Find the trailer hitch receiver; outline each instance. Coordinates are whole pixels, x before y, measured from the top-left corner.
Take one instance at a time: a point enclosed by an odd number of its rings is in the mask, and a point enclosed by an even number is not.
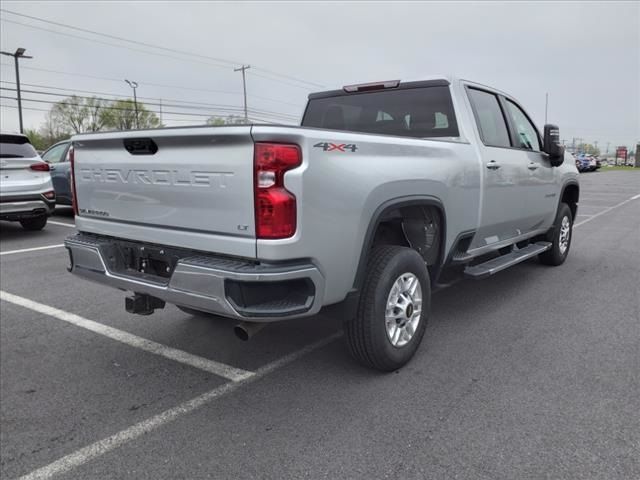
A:
[[[155,309],[163,309],[165,306],[165,301],[147,294],[134,293],[134,295],[125,298],[125,305],[126,311],[133,314],[146,315],[151,315]]]

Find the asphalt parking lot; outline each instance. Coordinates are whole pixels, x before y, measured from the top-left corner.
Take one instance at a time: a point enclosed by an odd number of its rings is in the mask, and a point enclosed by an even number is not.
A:
[[[413,361],[401,371],[384,375],[358,367],[349,357],[340,335],[341,320],[324,316],[273,325],[245,344],[233,337],[231,321],[192,317],[171,306],[149,317],[131,316],[124,311],[124,293],[87,283],[68,274],[63,238],[73,232],[73,216],[67,208],[56,214],[43,232],[25,232],[16,224],[3,223],[0,235],[1,309],[0,334],[1,478],[211,478],[455,478],[482,479],[565,478],[638,479],[640,470],[640,172],[615,172],[581,175],[582,191],[571,254],[563,266],[551,269],[531,260],[482,282],[464,281],[434,295],[432,316],[423,344]]]

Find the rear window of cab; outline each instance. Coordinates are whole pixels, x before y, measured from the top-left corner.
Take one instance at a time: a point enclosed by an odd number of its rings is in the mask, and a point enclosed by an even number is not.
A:
[[[354,93],[340,93],[334,96],[310,98],[301,126],[336,130],[420,138],[458,137],[459,133],[449,87],[443,85],[422,87],[389,89]]]

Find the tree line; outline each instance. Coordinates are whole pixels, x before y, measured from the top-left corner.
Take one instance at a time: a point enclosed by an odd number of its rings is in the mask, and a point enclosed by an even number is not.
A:
[[[38,129],[27,129],[25,132],[37,150],[43,150],[56,143],[78,133],[122,130],[156,128],[164,126],[159,117],[142,102],[137,102],[137,110],[133,99],[109,100],[96,97],[81,97],[73,95],[59,102],[55,103],[47,113],[44,121]],[[224,117],[218,116],[211,116],[206,120],[206,124],[215,125],[243,124],[245,118],[233,115]]]
[[[135,128],[154,128],[162,126],[159,117],[142,103],[138,101],[137,108],[137,123],[136,119],[136,107],[133,99],[126,99],[110,101],[96,97],[80,97],[73,95],[53,105],[46,115],[43,124],[37,129],[29,129],[25,132],[37,150],[43,150],[55,143],[78,133],[121,130],[127,130]]]

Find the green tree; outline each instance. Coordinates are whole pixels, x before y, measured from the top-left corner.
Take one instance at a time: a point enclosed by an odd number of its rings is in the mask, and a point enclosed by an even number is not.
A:
[[[206,120],[207,125],[240,125],[245,124],[244,117],[234,115],[230,115],[226,117],[214,116],[210,117]]]
[[[591,144],[582,144],[581,149],[582,152],[591,155],[600,156],[600,149]]]
[[[108,102],[96,97],[87,98],[74,95],[54,105],[49,113],[51,123],[55,124],[57,128],[69,132],[78,133],[99,131],[104,128],[106,119],[105,110],[108,106]]]
[[[35,129],[25,129],[24,133],[29,139],[31,143],[37,151],[41,151],[45,150],[49,146],[47,142],[41,134]]]
[[[209,125],[215,126],[224,125],[226,124],[226,121],[224,117],[222,117],[212,116],[207,119],[206,124]]]
[[[47,148],[52,145],[71,136],[71,131],[66,126],[59,123],[49,111],[45,116],[45,119],[38,131],[43,138]]]
[[[104,123],[103,127],[106,129],[121,130],[152,128],[156,128],[162,126],[159,118],[155,113],[147,109],[143,103],[138,102],[137,108],[138,110],[138,118],[136,123],[136,111],[134,101],[130,99],[120,100],[111,103],[104,111]]]

